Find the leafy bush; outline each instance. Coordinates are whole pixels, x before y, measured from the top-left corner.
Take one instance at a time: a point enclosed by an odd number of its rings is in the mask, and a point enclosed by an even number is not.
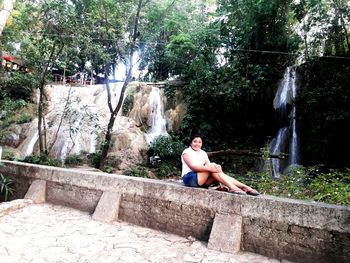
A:
[[[2,197],[4,201],[8,201],[9,195],[13,195],[14,191],[14,181],[8,176],[6,176],[0,173],[0,191],[1,197]]]
[[[96,168],[99,168],[100,158],[101,160],[101,151],[99,150],[94,153],[92,153],[89,155],[89,159],[90,161],[92,166]]]
[[[109,173],[113,173],[116,169],[121,163],[121,160],[118,158],[114,156],[107,156],[104,167],[103,172]],[[101,151],[99,150],[98,152],[92,153],[88,156],[89,158],[89,160],[92,166],[98,169],[99,169],[99,167],[101,156]]]
[[[82,165],[86,160],[86,153],[78,153],[80,154],[75,154],[67,156],[67,158],[65,160],[65,165],[72,165],[70,166]]]
[[[6,97],[1,100],[0,101],[0,130],[4,133],[4,129],[8,127],[12,124],[15,123],[19,124],[29,122],[33,119],[34,114],[34,109],[33,104],[29,104],[23,100],[22,99],[16,100],[11,99],[8,97]],[[0,134],[1,138],[4,134]]]
[[[185,148],[184,144],[176,137],[166,136],[160,136],[152,143],[148,152],[148,156],[160,156],[160,162],[154,166],[156,166],[156,172],[158,176],[162,178],[172,176],[178,176],[181,168],[180,157],[184,148]]]
[[[130,170],[125,171],[125,175],[130,176],[137,177],[148,178],[148,170],[144,167],[140,166],[136,166],[129,169]]]
[[[7,149],[3,149],[2,153],[2,157],[1,158],[5,160],[11,160],[9,161],[15,160],[15,155],[12,151]]]
[[[312,180],[309,186],[310,192],[314,200],[319,201],[327,202],[328,203],[346,205],[350,205],[350,169],[347,169],[344,173],[340,173],[340,172],[336,170],[332,170],[331,172],[327,173],[322,173]]]
[[[262,193],[271,195],[298,199],[319,201],[332,204],[341,205],[350,205],[350,169],[348,169],[344,172],[340,172],[336,170],[332,170],[326,173],[318,170],[313,167],[305,168],[297,166],[287,175],[281,175],[280,178],[272,178],[268,172],[257,173],[253,172],[248,173],[246,177],[235,178],[257,189]]]
[[[122,114],[123,116],[127,116],[128,114],[131,110],[133,106],[133,94],[127,94],[127,95],[124,100],[122,108]]]
[[[42,154],[44,155],[30,155],[22,159],[19,159],[19,161],[36,164],[52,166],[57,167],[62,167],[63,165],[62,161],[61,160],[49,157],[47,154]]]
[[[152,142],[148,154],[152,156],[158,155],[162,160],[175,160],[173,159],[179,160],[181,154],[185,147],[184,145],[178,138],[169,136],[161,136],[157,138],[156,138],[154,142]]]
[[[16,121],[17,124],[27,123],[31,121],[33,120],[31,119],[33,119],[31,114],[27,112],[22,112],[19,116],[17,120]]]
[[[162,162],[157,168],[156,171],[157,175],[159,178],[172,177],[179,177],[181,174],[181,168],[178,166],[176,166],[171,163],[166,163]]]
[[[33,90],[37,85],[38,87],[38,82],[32,75],[19,72],[12,72],[10,76],[5,77],[0,80],[0,95],[4,96],[5,95],[9,96],[12,99],[17,100],[21,99],[26,101],[28,102],[30,101],[32,96]]]

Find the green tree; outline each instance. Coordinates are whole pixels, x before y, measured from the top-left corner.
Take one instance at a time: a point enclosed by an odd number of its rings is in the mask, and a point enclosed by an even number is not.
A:
[[[137,46],[137,40],[139,36],[139,25],[141,17],[141,12],[143,8],[148,2],[148,0],[137,0],[136,12],[133,16],[131,27],[129,44],[128,49],[129,53],[128,60],[128,65],[127,70],[126,77],[123,84],[118,101],[115,107],[113,107],[111,94],[109,85],[108,78],[111,68],[110,61],[106,60],[104,62],[105,82],[107,93],[107,99],[108,107],[110,111],[110,116],[106,131],[105,132],[105,137],[101,147],[101,156],[99,164],[99,168],[103,171],[107,157],[111,142],[111,138],[114,124],[118,113],[122,106],[126,89],[132,77],[132,73],[133,65],[132,63],[135,50]]]
[[[176,74],[182,74],[181,70],[187,70],[188,66],[196,55],[193,44],[197,49],[200,44],[197,38],[199,37],[202,30],[210,22],[210,8],[214,5],[209,1],[197,1],[173,0],[159,1],[150,2],[146,11],[146,21],[144,25],[144,32],[142,36],[142,40],[145,45],[143,48],[144,54],[142,66],[147,67],[150,77],[155,80],[165,80],[170,76]],[[189,57],[185,55],[185,51],[191,55]],[[176,55],[181,55],[177,60]],[[179,52],[181,48],[184,52]]]

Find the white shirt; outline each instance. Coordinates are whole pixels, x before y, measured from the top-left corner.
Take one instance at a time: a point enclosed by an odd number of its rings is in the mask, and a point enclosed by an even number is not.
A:
[[[186,163],[183,158],[183,155],[186,154],[190,154],[194,157],[193,160],[195,165],[203,165],[204,167],[207,157],[207,153],[204,151],[200,149],[199,151],[194,151],[190,146],[183,151],[181,156],[182,168],[182,177],[189,172],[191,172],[192,171],[188,165]]]

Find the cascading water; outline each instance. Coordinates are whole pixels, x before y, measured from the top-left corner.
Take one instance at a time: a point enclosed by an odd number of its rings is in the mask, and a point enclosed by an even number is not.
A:
[[[292,117],[292,127],[291,125],[292,131],[292,138],[290,148],[290,165],[293,165],[298,163],[299,159],[299,154],[298,156],[299,151],[298,146],[298,141],[296,123],[296,108],[294,103],[293,102],[292,114],[291,119]],[[292,85],[292,97],[293,101],[295,100],[296,96],[296,75],[294,71],[295,78]]]
[[[285,148],[285,144],[287,137],[287,135],[288,127],[284,127],[280,129],[279,130],[277,136],[272,140],[271,145],[271,151],[273,155],[279,155]],[[281,167],[281,163],[280,159],[274,158],[271,160],[272,168],[272,172],[274,177],[279,177],[279,175]]]
[[[48,87],[47,91],[51,100],[45,117],[48,140],[48,146],[54,141],[50,154],[53,156],[62,160],[66,158],[68,154],[73,154],[83,152],[94,152],[96,147],[98,137],[97,135],[107,124],[109,113],[106,95],[102,85],[97,85],[88,87],[72,87],[62,86]],[[34,146],[38,140],[37,119],[34,119],[28,128],[27,137],[20,146],[21,151],[23,156],[27,156],[33,153]],[[116,97],[119,95],[120,89],[118,85],[114,85],[111,88],[112,97]],[[117,129],[118,125],[114,127]]]
[[[282,81],[277,91],[274,101],[274,108],[278,111],[278,115],[281,122],[282,126],[279,130],[276,137],[271,141],[270,146],[270,150],[272,154],[277,155],[284,153],[289,153],[290,157],[288,161],[289,162],[275,158],[271,159],[272,172],[274,177],[278,178],[285,168],[290,165],[298,163],[298,141],[296,127],[296,111],[294,103],[293,103],[296,96],[296,71],[294,67],[287,67]],[[290,113],[288,112],[287,105],[292,105],[292,109]],[[288,136],[290,132],[291,136]]]
[[[150,96],[149,98],[152,112],[151,119],[151,128],[147,134],[146,135],[146,139],[149,144],[153,142],[156,138],[162,135],[167,136],[168,134],[166,130],[166,121],[164,117],[163,105],[162,104],[159,88],[155,87],[153,87],[151,91]]]
[[[50,150],[50,156],[63,160],[68,156],[74,154],[78,154],[82,152],[91,153],[95,152],[100,139],[102,139],[110,117],[110,112],[107,103],[107,93],[103,85],[94,85],[87,87],[52,86],[46,87],[49,100],[48,106],[45,117],[47,140],[47,146]],[[119,154],[118,151],[122,151],[124,155],[129,154],[135,157],[140,152],[147,148],[150,143],[156,138],[161,135],[167,135],[166,122],[164,115],[160,89],[149,85],[139,86],[140,90],[135,93],[136,100],[131,111],[134,113],[127,116],[118,115],[113,128],[113,154]],[[25,138],[18,148],[22,156],[27,156],[37,151],[38,139],[38,120],[34,119],[26,128]],[[116,103],[119,97],[122,83],[115,83],[110,85],[111,91],[112,104]],[[137,121],[146,118],[150,129],[145,135]]]

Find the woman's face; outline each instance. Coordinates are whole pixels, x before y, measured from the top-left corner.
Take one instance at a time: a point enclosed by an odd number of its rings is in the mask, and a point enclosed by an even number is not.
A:
[[[191,144],[191,148],[196,151],[200,150],[202,146],[202,139],[200,137],[196,137],[192,140]]]

